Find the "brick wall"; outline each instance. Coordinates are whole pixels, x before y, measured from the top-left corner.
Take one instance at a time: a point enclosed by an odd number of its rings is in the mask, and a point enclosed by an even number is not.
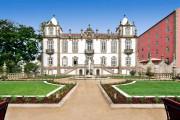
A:
[[[139,62],[140,61],[148,60],[148,54],[152,55],[151,56],[151,58],[161,59],[163,55],[164,59],[169,59],[170,63],[173,61],[173,56],[175,52],[175,45],[174,47],[175,41],[175,11],[174,11],[166,17],[161,20],[145,32],[141,35],[140,35],[138,39],[137,49]],[[169,28],[169,32],[168,30]],[[168,39],[169,37],[169,41]]]
[[[180,8],[176,10],[176,67],[179,68],[180,68]]]

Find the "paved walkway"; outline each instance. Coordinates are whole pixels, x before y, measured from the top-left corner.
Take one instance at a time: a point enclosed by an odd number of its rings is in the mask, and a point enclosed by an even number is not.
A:
[[[80,80],[81,81],[76,81],[80,84],[79,85],[68,101],[60,108],[8,108],[6,119],[7,120],[165,120],[166,118],[165,112],[164,109],[114,109],[110,108],[100,91],[100,90],[97,85],[97,81],[91,80],[86,81]]]

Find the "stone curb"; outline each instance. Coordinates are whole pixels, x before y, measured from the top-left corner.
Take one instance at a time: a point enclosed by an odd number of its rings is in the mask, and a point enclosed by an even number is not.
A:
[[[98,86],[100,89],[100,90],[106,101],[109,105],[113,104],[112,100],[111,99],[107,94],[103,88],[102,87],[100,83],[99,82]]]
[[[114,109],[123,108],[132,109],[130,108],[137,109],[164,109],[164,105],[162,104],[114,104],[111,99],[99,83],[98,85],[100,89],[102,94],[106,100],[106,101],[109,105],[111,108],[116,108]]]
[[[57,107],[58,108],[63,106],[65,102],[69,99],[74,91],[75,91],[79,84],[75,84],[77,85],[73,87],[69,92],[69,93],[66,94],[66,96],[64,96],[62,100],[58,103],[56,104],[57,103],[50,104],[52,103],[48,104],[9,104],[8,107],[11,108],[18,108],[16,107],[21,108],[53,108]]]

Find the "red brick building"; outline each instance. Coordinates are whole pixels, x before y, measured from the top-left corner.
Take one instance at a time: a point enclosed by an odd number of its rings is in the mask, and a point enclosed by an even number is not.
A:
[[[151,58],[152,62],[157,64],[161,62],[161,60],[166,60],[164,61],[168,64],[171,64],[175,59],[175,65],[178,71],[178,67],[180,70],[180,9],[177,9],[161,20],[154,25],[138,37],[137,48],[138,61],[141,63],[147,63]]]

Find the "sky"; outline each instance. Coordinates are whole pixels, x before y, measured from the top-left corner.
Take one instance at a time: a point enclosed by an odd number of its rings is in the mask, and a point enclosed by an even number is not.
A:
[[[180,7],[180,0],[0,0],[0,19],[8,19],[12,21],[20,24],[24,24],[28,26],[33,26],[37,31],[41,22],[50,20],[53,15],[55,15],[59,22],[64,32],[68,32],[69,29],[71,29],[73,33],[79,33],[81,29],[85,30],[88,26],[89,23],[91,26],[94,30],[98,29],[100,33],[101,32],[107,32],[107,29],[110,29],[113,33],[117,27],[125,14],[130,21],[134,21],[138,31],[138,36],[145,31],[157,22],[163,18],[176,9]]]

